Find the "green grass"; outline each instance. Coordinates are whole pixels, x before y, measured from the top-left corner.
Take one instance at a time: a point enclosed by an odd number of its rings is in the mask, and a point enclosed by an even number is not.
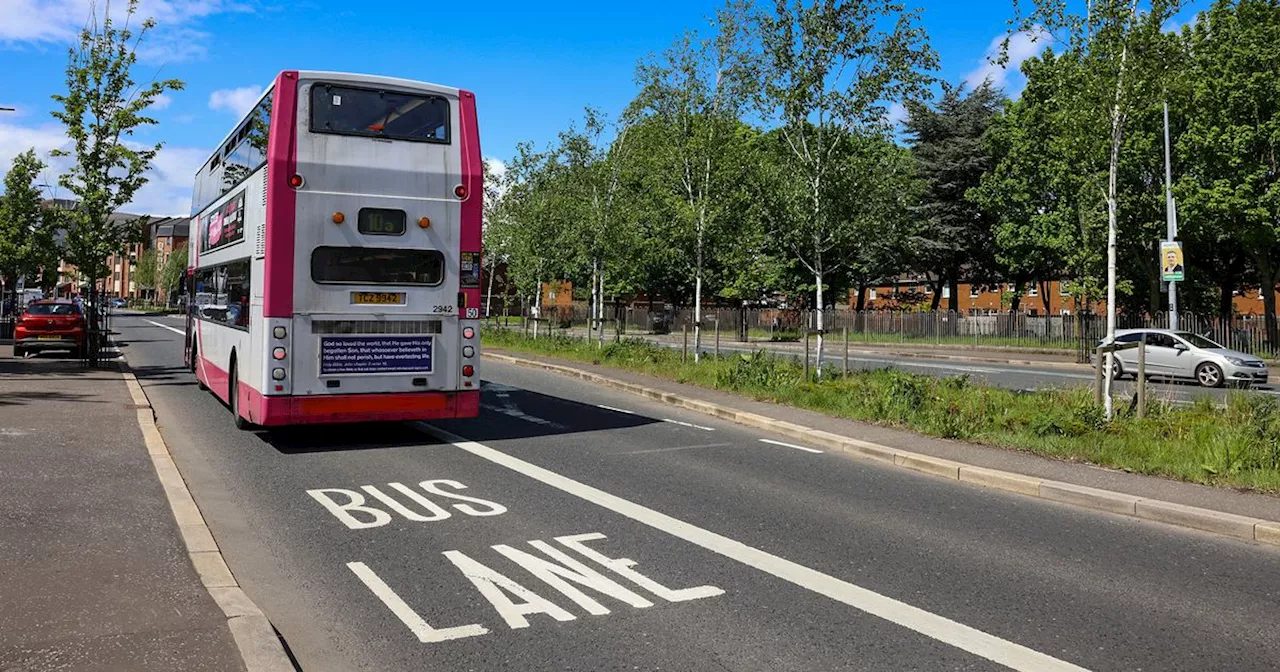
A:
[[[704,359],[700,364],[682,360],[679,352],[637,339],[607,344],[602,350],[582,340],[558,336],[531,339],[514,330],[489,329],[485,333],[485,344],[506,350],[542,354],[619,368],[874,424],[903,428],[934,436],[1026,451],[1062,460],[1086,462],[1124,470],[1200,483],[1280,493],[1280,400],[1268,395],[1229,394],[1224,408],[1206,399],[1190,407],[1179,408],[1151,399],[1146,419],[1137,419],[1122,402],[1118,417],[1108,424],[1087,388],[1024,393],[972,383],[967,377],[935,378],[891,370],[863,371],[819,382],[806,381],[800,365],[761,353]]]

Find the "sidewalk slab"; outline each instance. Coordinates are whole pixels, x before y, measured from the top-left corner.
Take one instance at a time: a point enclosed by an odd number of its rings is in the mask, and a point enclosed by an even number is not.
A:
[[[872,457],[894,462],[884,449],[920,454],[963,465],[1004,472],[1025,477],[1009,490],[1032,492],[1035,479],[1057,482],[1039,487],[1041,498],[1137,516],[1136,501],[1153,500],[1273,521],[1280,521],[1280,497],[1201,485],[1125,472],[1084,463],[1055,460],[1024,452],[930,437],[905,430],[876,426],[775,403],[755,401],[746,397],[585,362],[490,348],[486,352],[534,360],[580,370],[629,384],[646,387],[662,396],[695,400],[733,408],[740,414],[750,414],[881,446]],[[958,477],[951,465],[940,461],[935,470],[951,478]],[[970,469],[961,467],[958,480],[979,483]],[[1269,528],[1262,534],[1273,534]]]
[[[12,360],[10,347],[0,348],[0,544],[0,670],[211,670],[244,670],[244,666],[223,612],[207,591],[196,572],[155,471],[136,418],[137,411],[120,374],[112,369],[88,370],[54,352],[25,360]]]

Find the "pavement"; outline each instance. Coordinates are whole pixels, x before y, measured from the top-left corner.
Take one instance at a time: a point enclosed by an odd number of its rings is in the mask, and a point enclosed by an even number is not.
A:
[[[236,578],[277,629],[304,670],[1079,670],[1265,670],[1280,660],[1280,548],[970,485],[846,456],[779,435],[544,371],[484,361],[481,418],[460,421],[236,432],[226,407],[196,385],[181,363],[180,321],[126,317],[115,322],[123,348],[156,414],[158,427]],[[1033,466],[1059,478],[1089,478],[1256,515],[1273,511],[1270,499],[1165,483],[1087,466],[1038,462]],[[967,451],[971,448],[849,425],[838,429],[865,440],[906,442],[914,451]],[[1039,458],[974,450],[965,459],[1018,460]]]
[[[163,488],[153,468],[130,394],[118,370],[83,370],[78,362],[55,352],[15,361],[10,346],[0,346],[0,531],[0,671],[89,670],[191,670],[232,671],[245,669],[222,611],[211,597],[192,565]]]

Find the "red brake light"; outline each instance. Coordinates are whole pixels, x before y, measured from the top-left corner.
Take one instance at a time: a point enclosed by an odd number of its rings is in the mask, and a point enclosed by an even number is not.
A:
[[[294,188],[300,188],[304,185],[304,180],[302,176],[298,174],[293,174],[289,179],[289,185]]]
[[[464,365],[462,368],[462,373],[464,377],[470,377],[474,375],[474,367],[471,365]]]
[[[467,196],[467,190],[466,186],[462,184],[458,184],[454,189],[455,196],[459,199],[465,199]]]

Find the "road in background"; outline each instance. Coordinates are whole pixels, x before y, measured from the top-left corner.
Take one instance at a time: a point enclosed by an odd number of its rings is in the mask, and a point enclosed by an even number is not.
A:
[[[564,377],[486,362],[481,418],[430,425],[370,425],[236,432],[228,411],[183,369],[179,321],[122,316],[115,323],[124,351],[155,409],[162,432],[234,573],[274,623],[305,670],[402,669],[477,670],[814,670],[1003,669],[993,659],[1021,669],[1271,669],[1280,657],[1280,591],[1270,589],[1280,571],[1277,549],[969,486],[865,462]]]

